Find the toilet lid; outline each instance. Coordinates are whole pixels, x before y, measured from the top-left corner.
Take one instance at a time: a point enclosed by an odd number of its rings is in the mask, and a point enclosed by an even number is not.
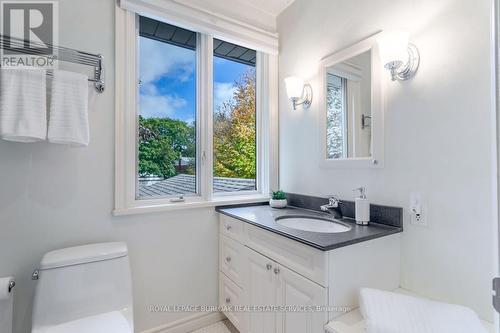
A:
[[[48,326],[36,328],[31,333],[107,333],[133,333],[133,330],[130,326],[130,324],[120,311],[114,311],[112,312],[105,313],[83,318],[68,322],[63,323],[53,326]]]

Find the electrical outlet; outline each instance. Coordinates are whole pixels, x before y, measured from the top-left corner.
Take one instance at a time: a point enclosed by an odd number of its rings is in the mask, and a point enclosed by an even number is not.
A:
[[[421,213],[411,213],[411,223],[417,225],[422,225],[422,226],[426,225],[423,214]]]
[[[421,193],[414,192],[416,193],[411,193],[410,198],[409,213],[410,211],[410,223],[415,225],[422,226],[428,226],[426,217],[426,207],[422,198]]]

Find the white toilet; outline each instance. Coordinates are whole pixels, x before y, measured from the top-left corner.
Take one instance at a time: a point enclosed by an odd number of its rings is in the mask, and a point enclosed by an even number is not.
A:
[[[134,333],[131,277],[127,247],[125,243],[120,242],[85,245],[52,251],[43,256],[38,273],[34,273],[35,278],[38,277],[34,302],[33,315],[32,333]]]

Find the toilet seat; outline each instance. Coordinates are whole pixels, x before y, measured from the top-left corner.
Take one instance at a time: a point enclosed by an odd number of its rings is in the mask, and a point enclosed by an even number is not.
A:
[[[73,321],[62,323],[57,325],[34,328],[33,329],[32,333],[69,333],[67,332],[76,333],[133,333],[132,329],[130,328],[129,323],[123,314],[119,310],[87,317],[81,318]]]

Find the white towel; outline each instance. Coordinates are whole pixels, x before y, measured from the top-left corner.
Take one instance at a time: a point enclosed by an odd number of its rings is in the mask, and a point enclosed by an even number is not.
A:
[[[57,324],[53,326],[34,327],[32,331],[34,333],[132,333],[133,329],[131,328],[129,323],[120,311],[114,311],[112,312],[104,313],[78,319],[68,322]]]
[[[0,137],[6,140],[21,142],[34,142],[46,139],[47,131],[46,90],[46,78],[44,70],[36,68],[4,68],[0,69]]]
[[[363,288],[360,292],[360,309],[366,321],[366,333],[479,333],[487,333],[476,314],[470,309],[462,306],[432,301],[417,297],[409,296],[385,291]]]
[[[52,81],[50,109],[48,131],[48,140],[53,143],[68,144],[76,146],[87,146],[89,143],[88,101],[88,81],[87,76],[78,73],[59,70],[54,70]]]

